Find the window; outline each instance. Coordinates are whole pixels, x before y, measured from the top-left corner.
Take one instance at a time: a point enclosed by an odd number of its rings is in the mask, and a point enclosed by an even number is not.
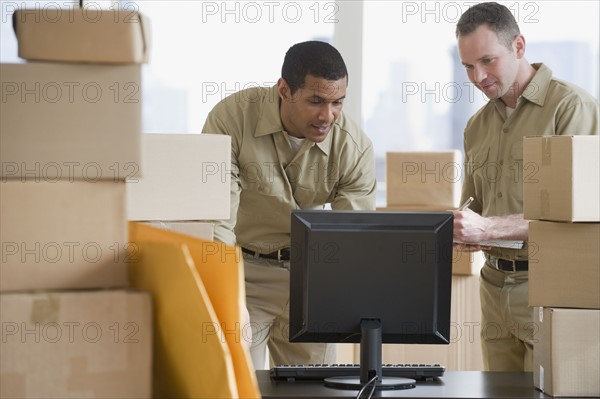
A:
[[[367,133],[373,139],[378,160],[378,180],[385,181],[385,152],[391,150],[462,149],[463,130],[468,118],[488,100],[469,82],[456,50],[455,27],[460,15],[477,2],[431,1],[364,1],[363,46],[362,124]],[[513,12],[527,43],[526,56],[529,62],[543,62],[551,68],[555,76],[579,85],[598,98],[598,47],[600,10],[598,1],[499,1]]]
[[[210,110],[217,102],[239,90],[254,86],[269,86],[275,84],[280,75],[284,54],[293,43],[316,39],[332,42],[336,7],[334,1],[261,1],[257,2],[235,1],[148,1],[128,2],[122,1],[121,6],[126,9],[135,7],[150,18],[153,32],[151,62],[145,67],[143,85],[144,133],[199,133]]]

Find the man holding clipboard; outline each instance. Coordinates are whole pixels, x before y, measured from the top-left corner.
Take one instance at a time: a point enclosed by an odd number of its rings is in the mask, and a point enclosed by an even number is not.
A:
[[[457,25],[456,33],[459,54],[470,81],[491,100],[468,121],[464,135],[466,169],[462,195],[463,201],[472,196],[473,200],[454,212],[454,238],[464,250],[484,250],[487,262],[481,271],[481,292],[482,318],[481,335],[485,369],[492,371],[532,371],[532,343],[534,338],[533,309],[528,307],[528,221],[524,219],[522,199],[523,137],[529,135],[598,134],[598,101],[581,89],[552,77],[552,72],[544,64],[530,64],[525,58],[525,40],[512,14],[506,7],[496,3],[482,3],[469,8],[461,17]],[[507,240],[523,240],[525,245],[500,245]]]

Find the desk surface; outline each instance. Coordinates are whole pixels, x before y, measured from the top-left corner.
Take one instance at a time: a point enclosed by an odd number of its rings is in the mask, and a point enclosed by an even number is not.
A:
[[[549,398],[534,387],[532,373],[492,372],[473,372],[446,372],[444,376],[429,382],[418,381],[416,388],[390,391],[380,391],[374,394],[373,397],[395,398],[500,398],[504,399],[527,398]],[[322,382],[308,381],[284,382],[277,382],[271,381],[268,370],[259,370],[257,374],[259,386],[263,399],[286,398],[310,398],[314,399],[327,398],[355,398],[358,390],[341,390],[325,387]],[[364,391],[362,397],[366,397]]]

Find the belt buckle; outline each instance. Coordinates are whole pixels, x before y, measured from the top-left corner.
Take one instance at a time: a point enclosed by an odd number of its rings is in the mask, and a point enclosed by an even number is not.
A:
[[[489,262],[494,269],[499,270],[500,270],[498,264],[498,258],[497,258],[493,256],[489,256]]]
[[[516,267],[516,261],[514,260],[504,260],[506,261],[510,261],[512,265],[512,272],[517,272]]]
[[[508,272],[511,271],[511,270],[505,270],[504,268],[500,267],[500,262],[510,262],[512,266],[512,273],[513,272],[517,272],[516,265],[516,260],[505,259],[501,259],[493,256],[490,256],[490,261],[496,270]]]

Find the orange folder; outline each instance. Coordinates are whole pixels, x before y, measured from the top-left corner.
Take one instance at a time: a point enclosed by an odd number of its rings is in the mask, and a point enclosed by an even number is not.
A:
[[[248,349],[244,342],[245,326],[243,322],[245,311],[245,293],[242,257],[238,248],[152,227],[142,223],[131,222],[129,226],[132,249],[130,256],[130,278],[133,286],[151,292],[154,298],[155,318],[155,340],[154,397],[235,398],[261,398]]]

